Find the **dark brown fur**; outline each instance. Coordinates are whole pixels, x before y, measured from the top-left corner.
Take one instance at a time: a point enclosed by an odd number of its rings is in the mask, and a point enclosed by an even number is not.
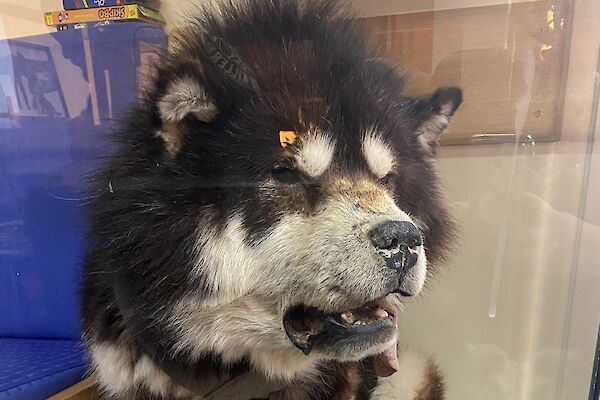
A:
[[[218,232],[232,215],[241,215],[249,246],[257,246],[284,215],[295,213],[310,216],[328,196],[358,197],[357,207],[378,213],[383,191],[393,194],[396,205],[420,222],[430,268],[434,272],[449,251],[455,228],[444,202],[429,151],[424,150],[416,132],[431,118],[439,117],[443,105],[450,104],[452,114],[462,101],[459,88],[443,88],[421,99],[403,95],[404,77],[367,47],[350,18],[343,16],[336,1],[308,1],[302,8],[294,0],[253,0],[245,10],[226,3],[220,13],[200,13],[183,32],[173,54],[160,67],[155,84],[144,100],[132,109],[114,138],[119,147],[94,178],[91,186],[89,250],[86,254],[82,292],[82,324],[87,345],[127,342],[135,363],[141,354],[149,357],[175,380],[190,388],[206,377],[250,369],[243,353],[238,363],[225,364],[218,353],[208,351],[193,362],[173,352],[179,343],[166,314],[180,299],[193,296],[200,301],[209,297],[212,288],[200,269],[195,280],[190,279],[197,260],[190,250],[195,246],[197,227],[213,227]],[[290,162],[291,148],[283,149],[276,138],[278,130],[305,132],[308,128],[327,132],[337,144],[330,171],[314,179],[293,170],[291,181],[265,185],[283,163]],[[369,358],[360,363],[324,364],[320,382],[294,382],[290,385],[306,389],[316,399],[368,398],[376,382]],[[169,89],[169,84],[182,77],[192,77],[214,101],[219,113],[213,121],[201,121],[189,115],[177,122],[166,122],[157,105]],[[370,172],[361,147],[362,135],[373,126],[392,149],[399,166],[381,181]],[[439,400],[442,392],[442,379],[434,367],[419,400]],[[152,399],[142,388],[135,399]]]

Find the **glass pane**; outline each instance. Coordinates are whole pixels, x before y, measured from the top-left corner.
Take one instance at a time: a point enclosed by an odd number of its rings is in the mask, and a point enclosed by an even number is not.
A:
[[[350,12],[357,15],[356,25],[376,54],[407,75],[406,90],[411,97],[429,94],[441,86],[459,86],[465,99],[441,139],[435,166],[453,216],[460,226],[459,239],[452,257],[437,275],[429,277],[425,289],[417,298],[403,299],[405,307],[399,317],[400,346],[431,355],[446,378],[447,400],[572,400],[589,398],[600,319],[600,200],[600,0],[347,0]],[[29,375],[20,371],[61,358],[52,368],[74,372],[66,382],[39,396],[51,395],[81,379],[87,367],[80,341],[79,293],[82,259],[88,246],[85,208],[92,197],[83,183],[117,145],[107,140],[107,133],[115,131],[119,120],[154,84],[156,69],[167,57],[168,35],[186,35],[185,20],[196,8],[222,0],[131,0],[157,10],[166,18],[166,26],[150,21],[99,21],[46,27],[43,13],[59,9],[62,22],[65,3],[88,7],[93,0],[0,0],[0,399],[8,390],[44,376],[41,367]],[[260,42],[234,48],[241,59],[261,64]],[[22,365],[2,369],[6,353]],[[211,190],[232,184],[224,179],[211,183]],[[254,4],[255,0],[232,0],[236,4]],[[226,258],[235,245],[218,255]],[[114,193],[112,180],[104,190]],[[304,41],[293,50],[306,49]],[[163,133],[157,129],[153,140]]]
[[[462,86],[466,97],[443,142],[438,167],[462,230],[458,252],[443,275],[433,280],[423,299],[413,304],[400,321],[401,336],[407,344],[431,351],[447,373],[449,399],[564,399],[587,398],[590,382],[600,303],[600,269],[595,258],[595,244],[600,243],[600,199],[597,117],[597,95],[600,3],[593,1],[499,1],[477,2],[452,0],[423,2],[386,2],[380,6],[356,0],[357,9],[365,16],[362,21],[372,43],[380,48],[381,55],[395,62],[408,63],[410,89],[416,92],[450,84]]]

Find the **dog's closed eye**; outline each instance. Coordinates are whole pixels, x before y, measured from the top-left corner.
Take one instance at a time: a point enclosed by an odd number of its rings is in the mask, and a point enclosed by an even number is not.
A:
[[[274,180],[281,183],[286,184],[296,184],[302,182],[302,176],[300,172],[291,168],[287,166],[281,165],[277,165],[272,168],[271,174]]]
[[[390,175],[388,174],[383,177],[379,179],[379,182],[383,185],[385,186],[389,184],[390,182]]]
[[[384,176],[378,179],[379,183],[383,185],[383,186],[387,186],[391,184],[397,176],[397,173],[394,171],[390,171]]]

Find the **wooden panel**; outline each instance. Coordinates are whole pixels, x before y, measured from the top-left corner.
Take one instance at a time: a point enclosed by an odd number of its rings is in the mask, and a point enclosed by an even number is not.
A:
[[[367,33],[369,44],[378,50],[379,55],[390,60],[409,64],[413,69],[432,72],[433,68],[433,42],[434,14],[430,12],[420,13],[366,18],[362,20]]]
[[[472,143],[477,135],[488,134],[499,140],[515,140],[513,134],[532,135],[535,140],[557,140],[560,136],[558,121],[562,106],[563,78],[566,50],[567,2],[537,1],[510,5],[502,5],[364,18],[362,22],[370,41],[384,58],[409,66],[410,78],[408,91],[417,93],[432,90],[441,85],[458,85],[464,89],[465,101],[442,143]]]
[[[47,399],[50,400],[103,400],[96,392],[93,387],[94,381],[94,377],[90,377]]]

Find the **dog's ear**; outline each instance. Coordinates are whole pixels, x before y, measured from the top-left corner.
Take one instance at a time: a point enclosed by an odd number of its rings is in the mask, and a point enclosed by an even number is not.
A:
[[[440,137],[449,124],[450,120],[462,102],[462,90],[457,87],[443,87],[436,90],[431,96],[419,100],[415,103],[416,113],[419,123],[416,133],[418,142],[421,146],[423,151],[426,156],[431,157],[435,156],[438,150]]]
[[[157,92],[155,99],[156,110],[161,121],[161,128],[157,132],[157,136],[163,139],[167,152],[172,155],[177,153],[181,148],[186,132],[190,132],[189,124],[195,121],[202,123],[211,123],[217,118],[219,113],[218,92],[211,82],[207,82],[205,69],[198,61],[172,61],[159,72]]]
[[[191,123],[211,124],[221,118],[225,118],[232,106],[259,91],[258,85],[254,78],[254,73],[242,60],[234,49],[221,39],[204,36],[201,31],[183,28],[170,38],[169,61],[159,74],[157,91],[156,106],[163,128],[159,134],[166,142],[166,147],[170,152],[177,151],[183,142],[185,133],[190,131]]]
[[[194,118],[201,122],[208,123],[212,122],[216,117],[218,113],[217,103],[204,82],[204,78],[203,69],[199,62],[182,62],[171,68],[165,75],[166,85],[158,100],[157,105],[161,120],[165,123],[176,124],[188,117]]]

